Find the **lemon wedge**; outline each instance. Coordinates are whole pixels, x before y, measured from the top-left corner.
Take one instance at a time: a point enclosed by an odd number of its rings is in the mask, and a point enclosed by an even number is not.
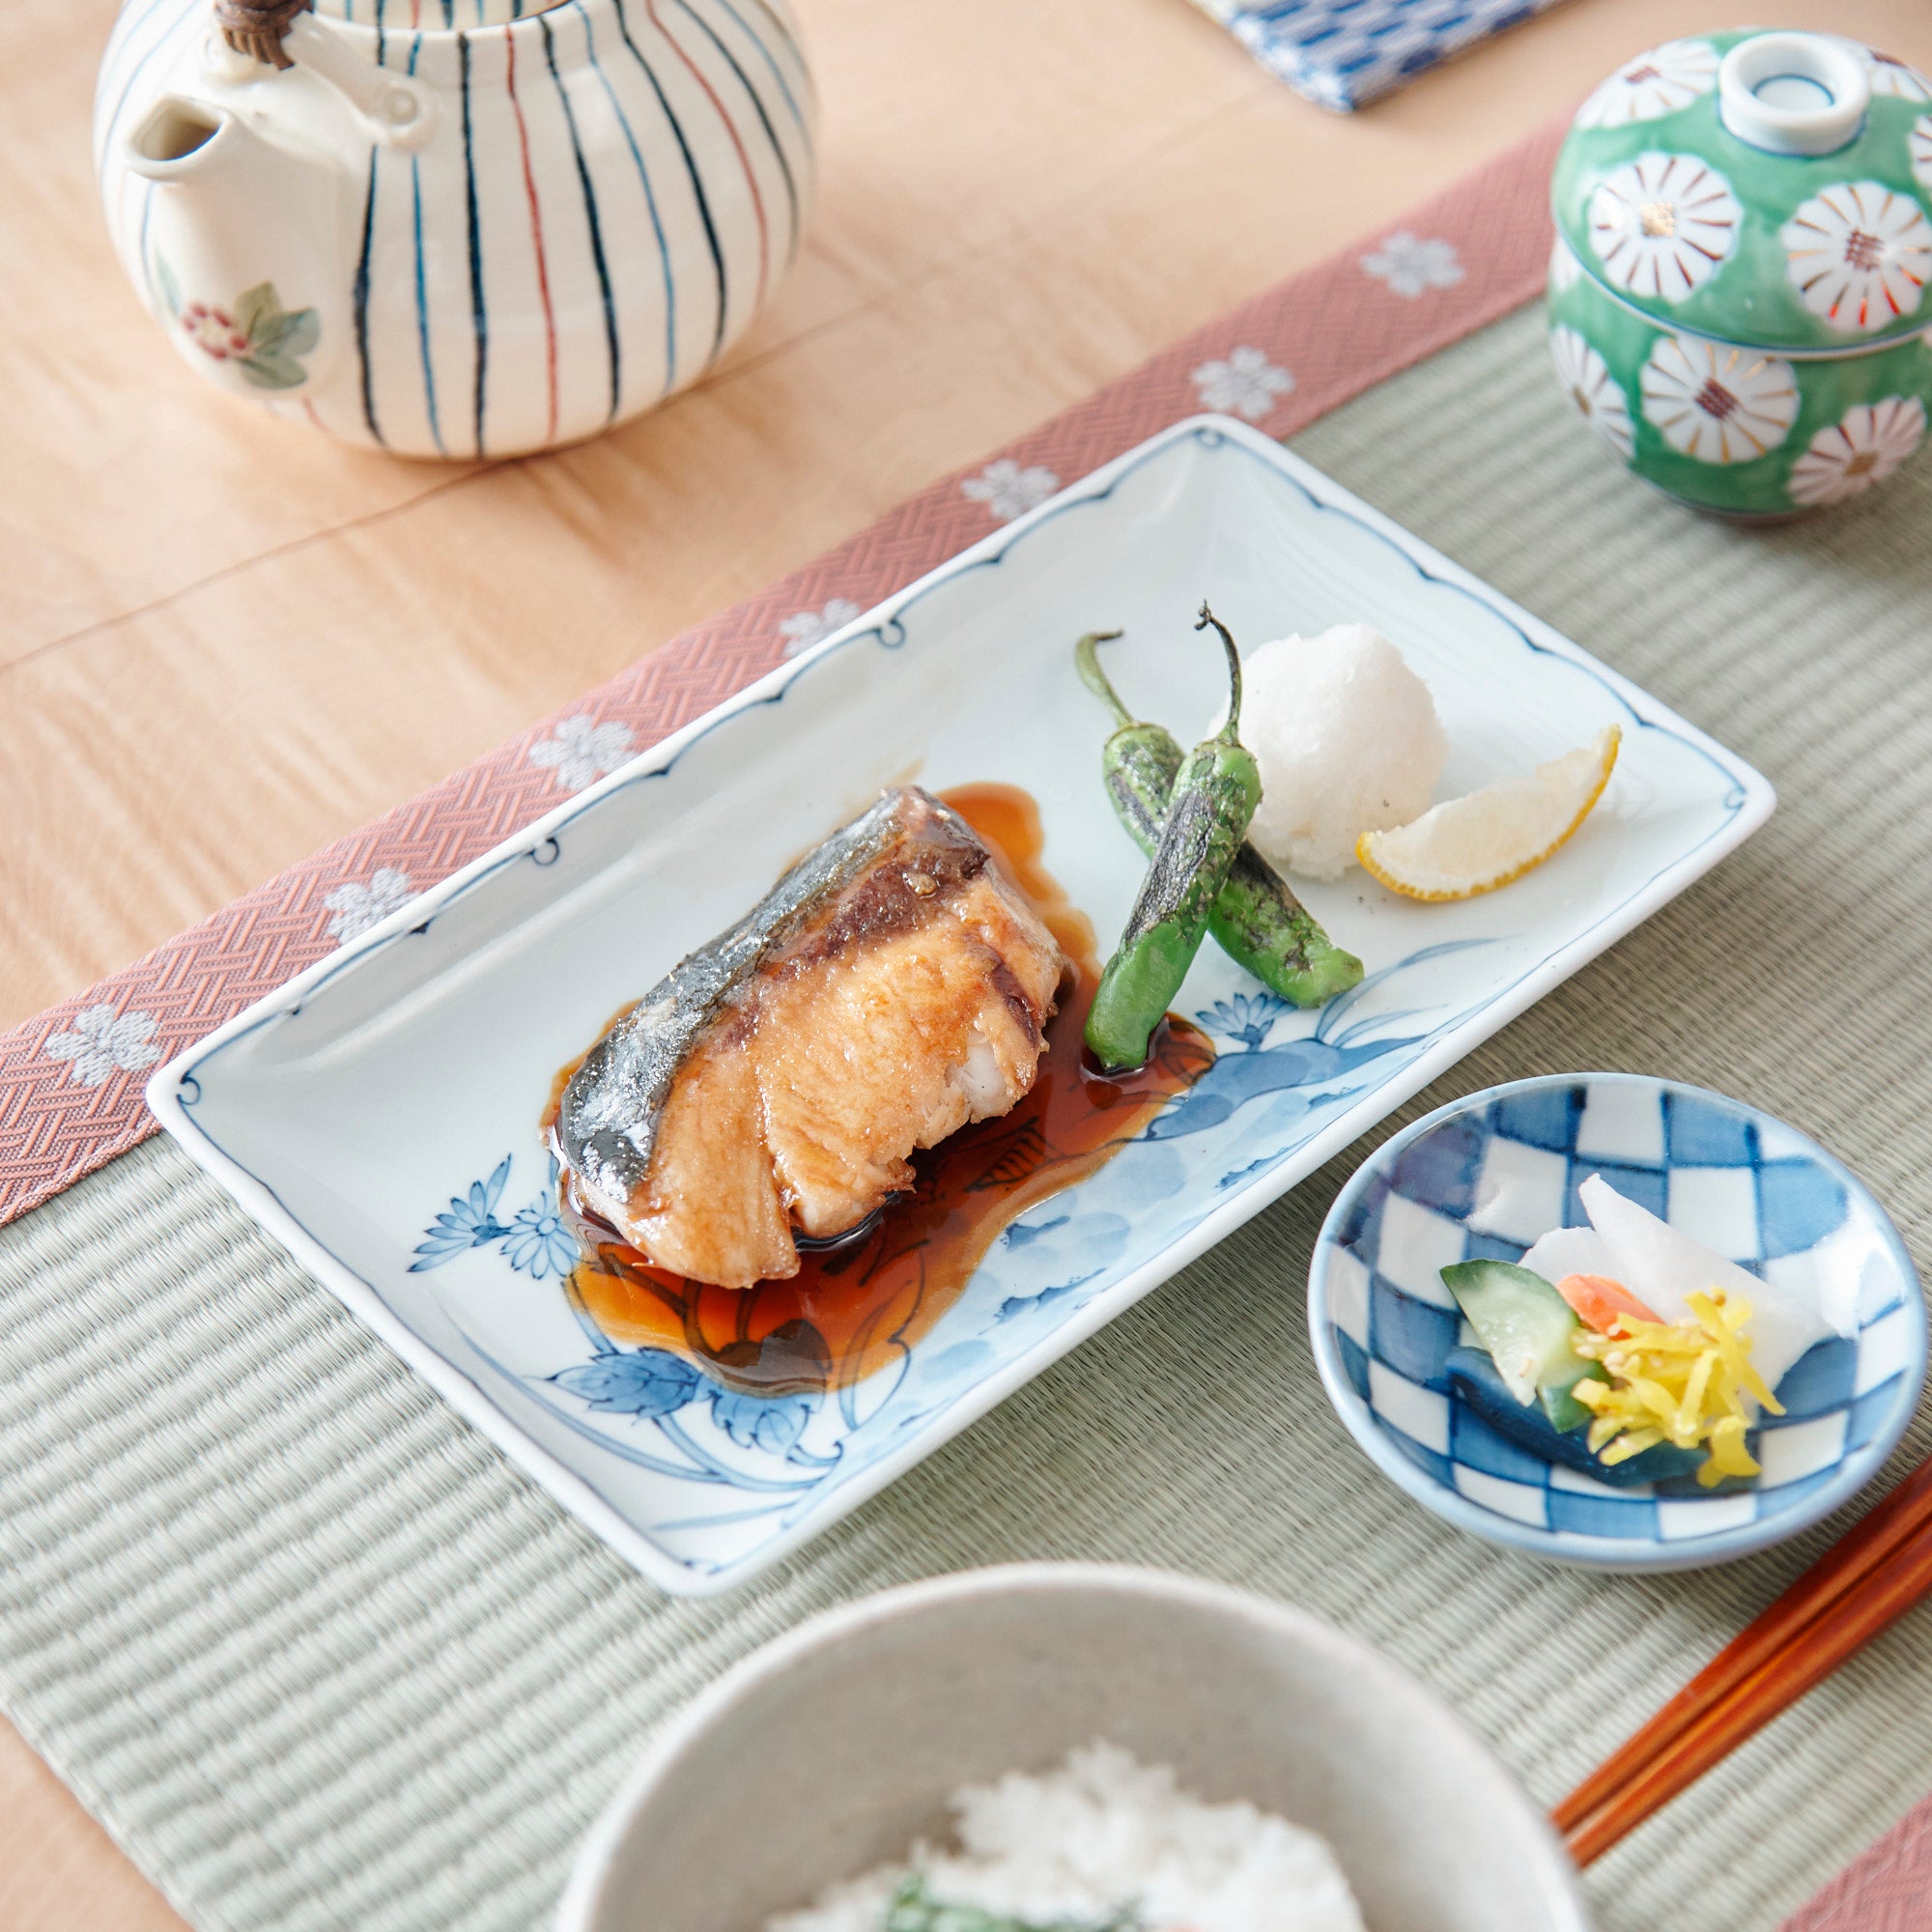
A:
[[[1403,827],[1362,835],[1355,853],[1364,869],[1387,888],[1409,898],[1432,901],[1459,900],[1507,885],[1546,860],[1572,837],[1601,797],[1616,762],[1622,734],[1611,725],[1588,745],[1538,766],[1529,776],[1505,780],[1437,806]]]

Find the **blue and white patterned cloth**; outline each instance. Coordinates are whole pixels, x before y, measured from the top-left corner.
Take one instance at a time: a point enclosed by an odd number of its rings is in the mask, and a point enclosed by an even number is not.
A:
[[[1349,111],[1401,86],[1429,68],[1477,43],[1548,10],[1558,0],[1275,0],[1246,5],[1243,0],[1196,0],[1196,4],[1224,23],[1266,67],[1306,98],[1338,111]]]

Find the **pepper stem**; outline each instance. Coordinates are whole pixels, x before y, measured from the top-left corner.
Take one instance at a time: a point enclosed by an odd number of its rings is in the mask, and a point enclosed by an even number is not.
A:
[[[1100,667],[1097,654],[1097,644],[1119,639],[1123,634],[1118,630],[1087,633],[1076,643],[1076,664],[1080,677],[1087,687],[1110,708],[1118,727],[1126,729],[1139,722],[1126,709]]]
[[[1242,693],[1241,666],[1236,642],[1227,627],[1215,617],[1205,599],[1195,628],[1199,630],[1211,627],[1218,632],[1225,647],[1229,665],[1231,683],[1231,699],[1228,719],[1220,732],[1216,734],[1218,742],[1228,745],[1238,745],[1238,730]]]

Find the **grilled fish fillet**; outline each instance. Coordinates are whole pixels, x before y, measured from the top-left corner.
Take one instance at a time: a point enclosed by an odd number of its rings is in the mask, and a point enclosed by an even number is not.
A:
[[[825,1239],[853,1230],[912,1179],[907,1157],[971,1122],[1007,1113],[1031,1088],[1066,959],[1037,913],[1004,877],[967,821],[922,790],[895,789],[796,864],[750,915],[680,964],[601,1037],[562,1090],[552,1141],[580,1196],[654,1263],[696,1280],[738,1288],[798,1272],[798,1236]]]

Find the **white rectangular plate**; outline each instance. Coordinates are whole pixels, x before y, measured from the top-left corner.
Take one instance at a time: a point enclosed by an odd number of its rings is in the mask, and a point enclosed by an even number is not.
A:
[[[1774,804],[1767,781],[1697,730],[1260,434],[1225,418],[1196,418],[1163,433],[988,538],[435,888],[157,1072],[148,1096],[163,1126],[363,1321],[603,1538],[668,1590],[702,1595],[734,1585],[853,1508],[1288,1188],[1684,888],[1760,825]],[[1109,661],[1131,704],[1189,739],[1216,709],[1217,659],[1188,630],[1204,593],[1245,642],[1358,619],[1383,630],[1429,683],[1453,745],[1444,796],[1529,767],[1619,724],[1624,749],[1609,792],[1569,846],[1507,891],[1449,906],[1399,901],[1359,874],[1306,894],[1311,908],[1370,969],[1363,985],[1318,1014],[1288,1010],[1208,945],[1177,1003],[1216,1037],[1216,1066],[1097,1175],[1023,1214],[930,1332],[856,1387],[766,1401],[724,1389],[666,1353],[617,1348],[571,1311],[537,1123],[554,1076],[622,1005],[761,897],[788,861],[908,773],[931,788],[993,780],[1025,786],[1041,806],[1047,866],[1105,937],[1121,929],[1143,862],[1108,811],[1097,770],[1107,721],[1074,677],[1070,644],[1085,629],[1125,626]]]

